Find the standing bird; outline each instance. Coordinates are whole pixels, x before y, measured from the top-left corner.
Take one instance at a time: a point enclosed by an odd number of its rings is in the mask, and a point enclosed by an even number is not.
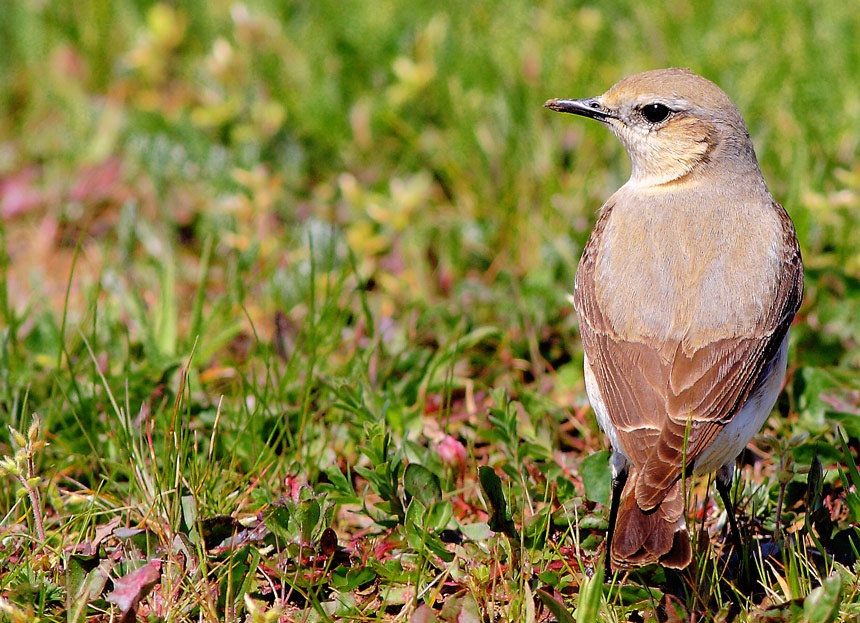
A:
[[[669,568],[684,568],[691,562],[692,550],[685,523],[684,477],[717,471],[717,488],[725,502],[735,540],[739,537],[729,494],[736,458],[764,423],[778,397],[786,370],[789,327],[799,307],[803,288],[803,266],[794,227],[786,211],[773,199],[762,176],[746,126],[736,107],[717,85],[687,70],[674,68],[644,72],[623,79],[601,96],[587,99],[553,99],[546,102],[548,109],[592,118],[606,125],[621,141],[631,161],[631,178],[605,202],[583,253],[575,279],[574,299],[585,354],[584,377],[590,403],[613,448],[612,499],[607,547],[613,568],[626,569],[657,562]]]

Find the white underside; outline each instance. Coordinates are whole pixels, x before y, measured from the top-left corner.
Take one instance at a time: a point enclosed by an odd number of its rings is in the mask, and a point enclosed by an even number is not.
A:
[[[764,375],[751,395],[741,408],[696,460],[693,473],[698,475],[714,471],[724,466],[732,466],[737,457],[763,425],[778,398],[786,370],[788,345],[788,334],[786,334],[781,346],[765,370]],[[589,362],[586,355],[584,363],[584,377],[587,395],[600,426],[608,437],[613,450],[613,476],[617,474],[629,465],[629,458],[623,453],[615,428],[611,422],[604,402]]]

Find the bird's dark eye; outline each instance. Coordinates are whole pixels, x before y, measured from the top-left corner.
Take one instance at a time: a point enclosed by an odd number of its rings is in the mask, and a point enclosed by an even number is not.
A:
[[[671,112],[671,109],[664,105],[659,103],[647,104],[641,108],[641,112],[645,119],[651,123],[659,123],[665,120]]]

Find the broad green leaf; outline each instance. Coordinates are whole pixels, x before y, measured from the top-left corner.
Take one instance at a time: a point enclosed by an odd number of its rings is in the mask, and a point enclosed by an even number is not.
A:
[[[512,538],[518,540],[517,531],[508,513],[506,500],[505,500],[500,479],[493,469],[487,466],[481,466],[479,469],[479,478],[482,487],[489,500],[492,512],[489,523],[490,528],[497,532],[502,532]]]
[[[299,525],[302,541],[302,543],[307,544],[313,540],[313,533],[319,521],[321,512],[319,502],[315,499],[311,499],[300,502],[294,510],[295,518]]]
[[[841,601],[842,578],[837,572],[824,580],[821,586],[813,590],[806,598],[803,610],[805,623],[830,623],[838,618]]]
[[[605,506],[609,506],[611,490],[611,469],[609,463],[611,453],[607,451],[599,451],[584,458],[581,463],[580,470],[586,497]]]
[[[285,542],[292,540],[295,535],[291,534],[290,525],[291,512],[287,506],[272,504],[265,510],[263,520],[267,528],[278,537]]]
[[[378,576],[373,570],[367,567],[355,567],[351,568],[341,565],[331,571],[331,584],[342,592],[350,592],[373,581]]]
[[[438,531],[444,530],[448,525],[453,515],[453,508],[450,502],[438,502],[431,505],[428,509],[424,520],[424,524],[426,528]]]
[[[442,493],[438,477],[425,467],[417,463],[411,463],[406,467],[404,475],[404,489],[407,494],[415,498],[425,506],[429,506],[433,503],[442,499]]]
[[[536,593],[538,597],[544,605],[559,623],[576,623],[577,621],[570,612],[566,606],[555,599],[550,593],[543,589],[538,589]]]

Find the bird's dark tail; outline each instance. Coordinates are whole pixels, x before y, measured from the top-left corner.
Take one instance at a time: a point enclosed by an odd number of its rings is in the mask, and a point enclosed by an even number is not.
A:
[[[676,481],[668,491],[662,501],[651,510],[645,511],[639,505],[635,496],[636,483],[640,474],[631,472],[623,491],[611,547],[611,558],[612,566],[618,569],[626,569],[643,566],[652,563],[659,563],[666,567],[677,569],[685,568],[692,561],[692,549],[684,518],[684,501],[681,481]]]

